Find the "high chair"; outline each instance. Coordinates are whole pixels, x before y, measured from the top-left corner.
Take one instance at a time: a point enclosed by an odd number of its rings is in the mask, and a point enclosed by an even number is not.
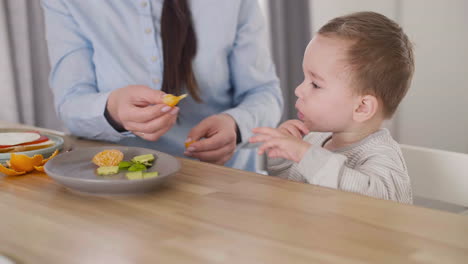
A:
[[[439,209],[456,213],[464,214],[468,214],[468,154],[459,153],[447,151],[401,144],[401,148],[407,165],[409,175],[412,182],[414,200],[414,204],[435,209]]]

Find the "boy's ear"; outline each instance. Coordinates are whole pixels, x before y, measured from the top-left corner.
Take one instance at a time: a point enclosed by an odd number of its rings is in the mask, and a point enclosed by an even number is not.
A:
[[[357,99],[354,111],[353,116],[354,121],[361,123],[366,121],[370,119],[377,113],[379,105],[379,101],[378,100],[375,96],[371,95],[365,95],[363,96],[359,96]]]

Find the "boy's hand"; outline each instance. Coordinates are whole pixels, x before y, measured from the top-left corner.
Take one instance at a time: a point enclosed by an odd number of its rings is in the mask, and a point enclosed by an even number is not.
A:
[[[258,135],[251,137],[249,140],[250,143],[256,143],[261,142],[265,143],[261,145],[258,150],[258,154],[261,155],[266,152],[269,158],[282,158],[290,160],[299,163],[302,159],[304,155],[311,146],[311,144],[305,141],[290,134],[284,130],[265,127],[261,127],[253,129],[253,132]]]
[[[281,124],[278,128],[281,132],[286,133],[293,136],[297,138],[302,138],[309,133],[310,133],[310,131],[307,127],[302,121],[298,120],[287,120],[287,121]]]

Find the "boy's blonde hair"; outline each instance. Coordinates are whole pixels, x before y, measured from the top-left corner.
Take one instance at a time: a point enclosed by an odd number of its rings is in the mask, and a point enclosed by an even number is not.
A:
[[[409,89],[414,71],[414,57],[411,43],[406,35],[398,24],[383,15],[373,12],[360,12],[335,18],[330,21],[317,32],[324,36],[333,37],[335,36],[347,40],[353,41],[347,52],[347,62],[351,67],[353,86],[357,87],[357,92],[361,94],[372,94],[382,101],[383,105],[383,113],[385,118],[389,118],[393,115],[401,101]]]

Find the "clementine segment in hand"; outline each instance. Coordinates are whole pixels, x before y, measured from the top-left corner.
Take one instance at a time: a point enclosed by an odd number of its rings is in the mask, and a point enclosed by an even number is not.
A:
[[[191,140],[193,141],[185,142],[185,148],[187,148],[192,144],[196,142],[196,140]]]
[[[112,149],[110,150],[105,150],[95,155],[92,160],[93,163],[100,167],[105,166],[116,166],[122,161],[124,156],[122,152],[118,150]]]
[[[171,94],[167,94],[163,96],[163,102],[167,105],[172,107],[176,106],[179,102],[181,100],[186,97],[187,97],[187,94],[184,94],[179,96],[175,96]]]

